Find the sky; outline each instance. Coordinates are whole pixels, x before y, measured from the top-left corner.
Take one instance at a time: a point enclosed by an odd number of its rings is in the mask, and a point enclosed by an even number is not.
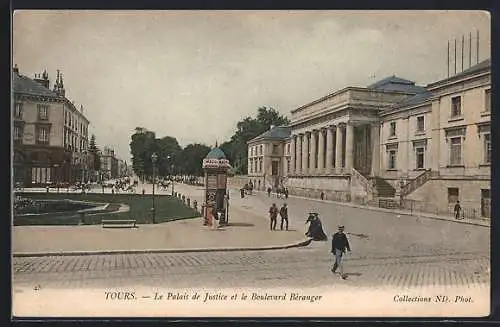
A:
[[[447,43],[451,40],[452,56],[456,38],[458,57],[457,71],[461,71],[461,37],[466,35],[464,69],[468,68],[468,38],[471,31],[474,39],[479,29],[479,61],[490,58],[490,14],[480,11],[15,11],[13,21],[13,64],[17,64],[21,74],[32,78],[46,69],[52,84],[55,80],[57,68],[63,74],[67,98],[84,107],[84,113],[91,122],[89,132],[95,134],[98,146],[112,146],[120,159],[130,160],[130,138],[136,127],[143,127],[155,132],[157,137],[174,136],[183,147],[190,143],[219,144],[229,139],[235,131],[237,122],[248,116],[255,116],[259,106],[273,107],[289,118],[291,110],[347,86],[365,86],[392,74],[424,85],[447,77]],[[472,64],[476,62],[476,46],[473,38]],[[453,60],[450,66],[454,74]]]

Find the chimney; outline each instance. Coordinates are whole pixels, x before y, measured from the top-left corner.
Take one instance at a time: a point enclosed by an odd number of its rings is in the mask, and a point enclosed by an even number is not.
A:
[[[35,74],[35,78],[33,80],[41,85],[46,88],[49,89],[49,83],[48,76],[46,72],[45,70],[43,74]]]

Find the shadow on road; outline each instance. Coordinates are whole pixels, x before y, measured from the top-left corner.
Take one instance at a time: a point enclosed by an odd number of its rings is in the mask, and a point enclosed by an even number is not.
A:
[[[255,224],[249,223],[240,223],[237,222],[233,223],[228,223],[227,227],[251,227],[255,226]]]

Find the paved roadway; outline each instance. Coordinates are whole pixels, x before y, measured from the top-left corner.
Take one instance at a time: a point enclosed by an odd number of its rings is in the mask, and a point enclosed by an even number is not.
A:
[[[481,287],[489,285],[489,228],[443,221],[397,215],[390,213],[361,209],[297,198],[290,198],[286,201],[289,207],[291,227],[300,230],[305,228],[304,222],[309,211],[318,211],[329,236],[335,231],[338,224],[345,225],[353,252],[345,260],[345,271],[349,276],[348,280],[342,281],[330,272],[331,258],[329,251],[329,242],[315,242],[309,247],[275,251],[239,252],[218,252],[175,254],[145,254],[41,257],[37,258],[13,258],[14,285],[71,288],[78,287],[115,286],[198,287],[243,287],[314,286],[344,283],[355,285],[371,285],[399,287],[445,285],[472,287]],[[262,214],[262,219],[266,219],[267,208],[273,201],[280,205],[284,200],[273,198],[260,194],[240,199],[236,190],[231,192],[231,205]],[[176,190],[195,198],[202,195],[200,190],[183,185],[176,185]]]

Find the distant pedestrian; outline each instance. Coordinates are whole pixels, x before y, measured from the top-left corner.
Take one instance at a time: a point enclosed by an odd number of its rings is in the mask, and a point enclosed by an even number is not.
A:
[[[288,189],[289,188],[285,188],[284,191],[285,199],[288,199],[288,194],[289,196]]]
[[[324,200],[324,192],[321,192],[320,196],[321,200]]]
[[[343,266],[342,257],[346,250],[350,252],[351,251],[349,243],[347,237],[344,233],[344,226],[338,226],[338,232],[332,236],[332,247],[331,251],[335,258],[335,262],[331,271],[334,273],[340,268],[339,274],[342,279],[346,279],[346,275],[344,275],[343,270]]]
[[[460,205],[460,201],[457,201],[454,207],[455,219],[460,219],[460,213],[462,209]]]
[[[145,193],[145,189],[143,187],[142,191],[142,195],[146,194]]]
[[[281,230],[283,230],[283,225],[285,221],[286,223],[286,230],[288,230],[288,212],[287,205],[288,204],[284,203],[280,210],[281,222]]]
[[[240,189],[240,193],[242,200],[245,196],[245,189],[243,188]]]
[[[276,230],[277,218],[278,212],[278,208],[277,208],[275,203],[273,203],[269,210],[270,220],[270,229],[272,230]]]
[[[268,197],[270,197],[272,189],[270,188],[272,187],[268,187],[267,190]]]

